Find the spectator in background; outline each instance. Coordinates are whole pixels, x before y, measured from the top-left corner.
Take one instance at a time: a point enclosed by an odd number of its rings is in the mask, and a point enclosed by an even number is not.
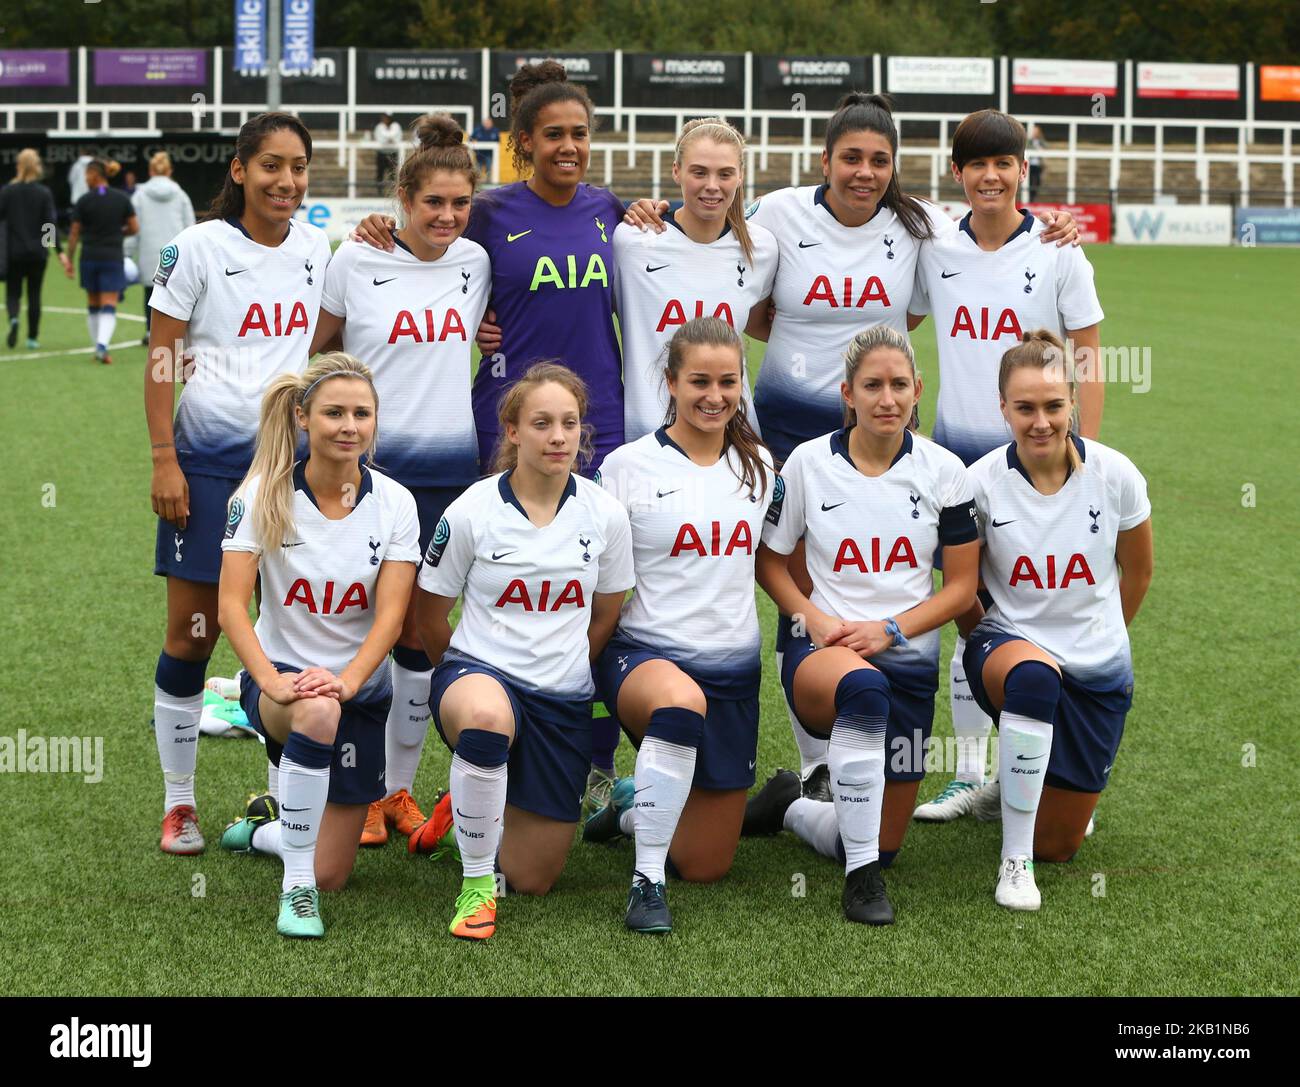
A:
[[[120,292],[125,288],[123,237],[138,233],[139,223],[130,199],[118,189],[109,188],[110,164],[95,158],[85,170],[88,191],[75,203],[64,268],[68,277],[72,279],[72,260],[81,237],[85,236],[85,250],[81,263],[81,286],[87,293],[87,321],[97,361],[106,365],[112,363],[107,350],[116,324],[116,306]]]
[[[137,188],[137,178],[134,171],[126,171],[124,175],[122,187],[124,192],[129,196],[133,196]]]
[[[195,215],[191,200],[185,192],[172,178],[172,163],[168,154],[162,150],[151,157],[149,164],[149,180],[137,187],[130,200],[139,223],[139,233],[125,244],[129,254],[137,261],[144,292],[146,331],[142,342],[147,344],[151,318],[150,299],[161,250],[183,230],[195,224]]]
[[[395,173],[398,162],[397,150],[401,145],[403,137],[403,129],[394,120],[391,114],[383,113],[372,133],[373,140],[381,145],[381,149],[376,152],[376,192],[380,195],[386,195],[390,177]]]
[[[1029,177],[1030,199],[1038,199],[1043,171],[1043,159],[1041,153],[1048,146],[1040,126],[1035,124],[1032,128],[1029,144]]]
[[[473,142],[486,142],[497,143],[499,139],[499,133],[494,124],[492,117],[488,114],[484,114],[470,136]],[[484,177],[489,176],[492,166],[493,152],[489,150],[477,149],[475,153],[479,169]]]
[[[6,301],[9,323],[6,343],[9,348],[15,347],[18,337],[20,302],[24,282],[27,288],[28,306],[27,320],[28,334],[26,345],[29,350],[37,349],[41,306],[41,290],[48,257],[47,247],[55,247],[67,271],[72,267],[59,248],[54,201],[51,191],[41,181],[43,166],[37,150],[27,148],[19,152],[15,179],[0,190],[0,219],[3,223],[8,260],[7,265]]]
[[[75,207],[78,201],[88,190],[86,179],[86,169],[93,160],[94,156],[84,149],[71,166],[68,173],[69,201],[70,207]]]

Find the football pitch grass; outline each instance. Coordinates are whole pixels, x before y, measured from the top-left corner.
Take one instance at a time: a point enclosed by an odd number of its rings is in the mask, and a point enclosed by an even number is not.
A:
[[[731,874],[716,886],[669,884],[676,931],[658,940],[626,933],[622,919],[633,848],[575,845],[560,883],[546,899],[502,898],[497,936],[480,947],[454,940],[445,931],[459,883],[458,866],[408,857],[401,839],[361,854],[347,890],[322,897],[327,939],[310,943],[280,939],[274,924],[280,869],[275,859],[221,853],[220,830],[265,783],[264,749],[253,740],[201,740],[197,781],[198,808],[209,852],[194,859],[160,853],[161,781],[150,723],[153,673],[164,627],[164,582],[152,575],[154,528],[142,393],[143,347],[117,348],[107,369],[85,353],[84,298],[51,261],[47,291],[41,358],[0,350],[6,436],[14,439],[16,469],[4,482],[4,607],[0,615],[0,735],[103,737],[102,781],[64,773],[4,773],[5,844],[0,850],[0,985],[7,994],[1282,994],[1300,990],[1300,932],[1295,923],[1298,844],[1297,633],[1297,372],[1293,348],[1300,256],[1296,250],[1090,248],[1104,309],[1103,344],[1151,349],[1148,393],[1118,382],[1108,387],[1103,440],[1129,454],[1149,480],[1156,541],[1156,577],[1132,633],[1136,701],[1093,835],[1070,865],[1040,865],[1041,913],[1009,913],[992,902],[1001,828],[995,824],[914,825],[887,880],[899,923],[883,930],[848,924],[840,915],[841,870],[788,835],[741,842]],[[765,648],[758,782],[797,759],[770,654],[775,611],[759,593]],[[448,754],[431,729],[415,793],[424,805],[447,779]],[[947,700],[951,626],[945,631],[935,736],[951,736]],[[936,375],[934,336],[927,323],[913,335],[923,375]],[[223,639],[209,673],[233,675],[238,665]],[[950,777],[945,768],[927,775],[920,797],[932,797]],[[143,324],[122,319],[115,340],[139,340]],[[936,385],[926,389],[922,429],[930,430]],[[131,289],[122,312],[140,313],[141,289]],[[631,772],[632,749],[621,744],[619,770]]]

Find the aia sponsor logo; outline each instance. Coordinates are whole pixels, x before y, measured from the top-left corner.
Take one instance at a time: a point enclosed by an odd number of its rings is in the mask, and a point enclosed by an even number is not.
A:
[[[1030,556],[1021,555],[1015,560],[1008,584],[1013,588],[1022,583],[1037,589],[1066,589],[1074,581],[1091,586],[1095,584],[1095,579],[1085,556],[1080,553],[1074,553],[1068,559],[1058,581],[1058,568],[1056,555],[1049,555],[1037,564]]]
[[[684,554],[696,555],[700,557],[725,557],[737,552],[747,555],[753,554],[753,540],[749,523],[741,520],[732,529],[724,546],[723,541],[722,522],[715,521],[703,532],[690,523],[682,525],[678,531],[670,552],[670,557],[677,557]],[[705,542],[706,536],[708,540],[707,549]]]
[[[531,590],[523,579],[512,579],[495,604],[496,608],[516,607],[526,612],[557,611],[564,606],[585,607],[585,600],[581,582],[572,578],[557,593],[551,580],[547,579]]]
[[[865,555],[860,542],[849,537],[841,541],[834,561],[833,572],[839,573],[842,569],[855,568],[862,573],[887,573],[897,565],[915,569],[918,565],[910,539],[904,535],[894,541],[882,563],[883,540],[874,537],[864,542],[867,546]]]
[[[304,606],[312,614],[328,614],[339,615],[349,608],[368,610],[368,598],[365,586],[356,581],[340,591],[335,582],[329,579],[317,590],[307,579],[299,578],[292,583],[283,602],[283,607]]]

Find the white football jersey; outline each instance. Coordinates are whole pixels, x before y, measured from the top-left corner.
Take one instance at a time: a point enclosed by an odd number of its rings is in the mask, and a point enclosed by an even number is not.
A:
[[[243,478],[251,464],[263,393],[278,374],[304,369],[317,320],[330,250],[325,232],[300,220],[291,220],[286,238],[278,247],[266,247],[254,241],[236,220],[212,220],[188,227],[161,251],[150,302],[151,308],[187,323],[186,348],[193,362],[177,408],[174,429],[176,452],[182,469],[228,478]]]
[[[664,425],[669,400],[664,375],[667,345],[675,332],[689,320],[702,316],[718,316],[743,333],[751,308],[771,294],[777,267],[777,241],[766,228],[749,223],[754,256],[748,260],[729,226],[713,244],[694,243],[670,215],[665,217],[671,225],[662,235],[620,223],[614,234],[615,297],[622,338],[626,438],[629,443]],[[758,430],[747,376],[742,391],[751,424]]]
[[[634,585],[632,549],[627,516],[622,506],[597,483],[572,475],[554,520],[540,529],[529,520],[504,473],[476,482],[448,507],[427,550],[417,583],[424,591],[449,598],[462,597],[462,615],[452,635],[449,652],[488,664],[524,687],[567,699],[589,699],[593,693],[588,637],[592,593],[623,593]]]
[[[762,198],[750,213],[750,222],[766,227],[777,237],[780,258],[773,291],[776,314],[759,376],[756,398],[764,430],[779,432],[778,448],[794,445],[824,431],[829,422],[843,417],[839,390],[844,374],[844,353],[852,338],[872,325],[885,324],[905,335],[920,243],[907,232],[894,212],[882,205],[872,219],[858,228],[841,225],[825,203],[825,185],[783,189]],[[954,224],[938,208],[924,204],[935,233],[952,232]]]
[[[258,540],[253,509],[262,477],[254,477],[233,498],[221,550],[258,554],[262,600],[254,632],[269,660],[304,667],[320,666],[338,674],[353,660],[373,625],[376,586],[383,562],[420,562],[418,517],[414,499],[406,488],[375,470],[364,468],[356,505],[339,521],[324,517],[305,479],[304,461],[294,468],[293,533],[271,556],[264,553]],[[358,690],[356,697],[370,702],[391,692],[389,668],[383,662]]]
[[[358,242],[344,242],[331,261],[322,298],[323,309],[345,319],[342,347],[372,369],[379,397],[378,438],[375,459],[392,476],[408,486],[465,486],[478,479],[478,449],[470,396],[474,339],[491,291],[491,269],[485,250],[463,236],[452,243],[439,261],[423,262],[399,241],[391,254]]]
[[[850,460],[847,428],[799,445],[783,465],[782,488],[768,515],[762,541],[776,553],[791,554],[801,537],[805,538],[807,567],[814,586],[811,600],[820,610],[848,621],[882,620],[915,607],[933,595],[933,559],[937,548],[977,540],[971,485],[965,468],[954,455],[924,437],[905,431],[901,450],[890,468],[880,477],[865,477]],[[937,664],[940,634],[936,628],[884,653],[889,662],[933,669]]]
[[[959,228],[922,245],[911,312],[931,314],[938,345],[940,380],[934,438],[969,464],[1012,439],[1000,410],[997,379],[1002,354],[1020,342],[1022,332],[1045,327],[1064,337],[1068,331],[1099,323],[1104,318],[1093,282],[1093,269],[1081,248],[1041,243],[1044,225],[1025,210],[1022,226],[998,251],[981,251],[969,229],[969,213]]]
[[[620,631],[699,672],[724,678],[755,673],[761,640],[754,597],[754,559],[776,480],[769,453],[761,451],[767,469],[766,488],[751,490],[741,485],[741,466],[733,450],[709,468],[695,464],[662,428],[610,453],[600,472],[602,485],[626,508],[631,525],[637,591],[623,606]]]
[[[1043,495],[1032,486],[1012,443],[990,452],[969,468],[983,545],[980,574],[993,602],[985,620],[995,628],[1024,637],[1051,655],[1066,673],[1092,685],[1105,680],[1117,684],[1131,671],[1129,639],[1123,617],[1115,552],[1118,533],[1137,527],[1152,515],[1145,480],[1127,456],[1093,440],[1074,439],[1084,463],[1083,470],[1073,472],[1055,495]]]

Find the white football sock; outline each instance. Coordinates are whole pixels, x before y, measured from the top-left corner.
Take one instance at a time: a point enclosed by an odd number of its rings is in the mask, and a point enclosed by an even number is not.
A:
[[[956,780],[971,783],[978,787],[984,785],[988,740],[992,727],[992,721],[979,706],[972,694],[962,661],[967,642],[959,636],[950,665],[950,700],[952,721],[957,751]]]
[[[194,779],[197,757],[200,718],[202,714],[203,693],[180,697],[172,695],[155,686],[154,718],[156,744],[164,776],[165,790],[164,813],[181,804],[195,806]]]
[[[836,861],[840,859],[839,842],[840,832],[834,805],[807,798],[799,797],[791,804],[784,816],[783,826],[813,848],[817,853]]]
[[[97,309],[93,311],[88,310],[86,315],[88,331],[93,345],[97,346],[102,342],[98,339],[100,311]]]
[[[828,739],[809,734],[800,723],[794,710],[787,700],[782,685],[782,700],[785,705],[794,739],[800,755],[800,779],[806,779],[810,772],[818,766],[826,763]],[[778,652],[774,654],[776,663],[776,675],[780,678],[784,653]]]
[[[391,796],[403,789],[412,791],[430,721],[429,699],[432,670],[416,672],[399,665],[396,660],[389,660],[393,694],[385,731],[386,773],[387,795]]]
[[[106,347],[110,345],[112,336],[115,330],[117,319],[116,309],[104,307],[99,314],[98,330],[99,336],[98,343],[102,343]]]
[[[842,716],[837,718],[832,730],[827,753],[834,807],[844,848],[846,874],[879,859],[879,834],[883,802],[885,761],[885,719],[868,718],[855,715],[852,719]]]
[[[250,844],[256,851],[270,855],[282,857],[282,842],[280,824],[278,820],[270,820],[259,825],[253,832],[250,838]]]
[[[492,767],[479,766],[453,753],[450,770],[450,790],[453,803],[453,813],[464,876],[468,878],[493,874],[502,832],[502,819],[507,795],[507,763]]]
[[[1034,829],[1051,747],[1053,724],[1007,712],[1004,708],[999,719],[999,774],[1003,823],[1002,859],[1019,856],[1033,856]]]
[[[267,793],[278,801],[279,797],[279,771],[277,766],[268,758],[267,763]]]
[[[280,766],[280,776],[283,795],[280,805],[280,854],[285,864],[281,890],[286,892],[297,886],[316,887],[314,860],[320,825],[327,801],[331,767],[305,767],[282,755]]]
[[[636,871],[654,884],[667,881],[664,870],[670,844],[691,789],[697,754],[697,747],[674,744],[655,736],[645,736],[637,755],[634,778],[636,793],[632,809],[634,813]]]
[[[618,824],[620,830],[626,837],[634,837],[635,833],[636,815],[635,808],[630,807],[619,815]]]

